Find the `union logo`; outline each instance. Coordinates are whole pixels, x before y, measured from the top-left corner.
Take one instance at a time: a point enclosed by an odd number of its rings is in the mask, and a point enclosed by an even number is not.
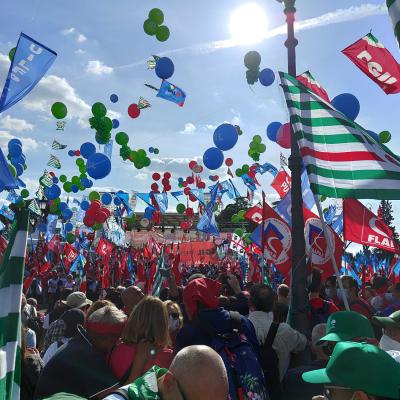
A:
[[[289,257],[288,252],[290,251],[292,242],[291,237],[291,233],[289,227],[283,222],[275,218],[269,218],[265,220],[264,226],[265,244],[264,254],[267,259],[271,261],[275,264],[281,264],[287,261]]]

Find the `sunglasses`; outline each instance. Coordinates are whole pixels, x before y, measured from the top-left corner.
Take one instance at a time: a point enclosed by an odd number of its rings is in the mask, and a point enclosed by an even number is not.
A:
[[[339,387],[335,386],[336,387],[325,387],[324,390],[323,394],[325,399],[328,400],[336,400],[334,399],[338,397],[335,396],[335,391],[339,391],[337,390],[343,391],[347,391],[351,397],[349,397],[349,400],[352,400],[354,395],[354,390],[347,388],[343,387]]]
[[[178,313],[170,313],[169,316],[170,316],[174,319],[179,319],[179,317],[180,317]]]

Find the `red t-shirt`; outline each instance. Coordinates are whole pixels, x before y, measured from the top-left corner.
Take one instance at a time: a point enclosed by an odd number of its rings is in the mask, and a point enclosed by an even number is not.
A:
[[[121,379],[127,372],[131,367],[136,355],[137,345],[133,345],[122,343],[118,345],[113,350],[109,359],[109,366],[113,374],[117,379]],[[172,361],[174,357],[173,350],[167,347],[166,347],[156,352],[156,355],[150,356],[148,361],[143,368],[145,372],[153,366],[156,365],[162,368],[169,368]]]
[[[323,308],[325,302],[329,303],[328,314],[330,315],[335,312],[339,311],[339,309],[332,301],[324,300],[321,298],[320,297],[316,298],[310,299],[310,304],[314,309],[318,310]]]
[[[368,302],[367,302],[363,299],[359,297],[358,298],[358,299],[353,302],[349,302],[349,307],[351,311],[357,312],[363,315],[369,319],[371,319],[373,315],[374,314],[372,309]],[[341,306],[342,310],[346,310],[345,309],[344,305]]]

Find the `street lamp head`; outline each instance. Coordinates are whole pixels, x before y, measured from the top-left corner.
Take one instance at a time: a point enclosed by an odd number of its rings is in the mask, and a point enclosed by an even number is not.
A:
[[[296,0],[277,0],[278,2],[283,3],[284,3],[285,7],[284,13],[294,12],[296,11],[295,6]]]

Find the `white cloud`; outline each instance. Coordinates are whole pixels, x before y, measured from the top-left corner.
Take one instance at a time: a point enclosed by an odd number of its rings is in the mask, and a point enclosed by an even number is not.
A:
[[[194,134],[196,130],[196,126],[192,123],[189,122],[184,125],[184,129],[179,132],[181,134],[189,135],[193,135]]]
[[[70,36],[70,35],[74,36],[74,37],[78,43],[82,43],[86,41],[87,39],[85,35],[78,31],[77,31],[75,27],[71,27],[63,30],[60,33],[64,36]]]
[[[86,36],[80,33],[79,35],[78,33],[77,41],[80,43],[82,43],[86,41],[87,40]]]
[[[85,51],[81,49],[77,49],[74,53],[78,55],[81,55],[87,53]]]
[[[148,175],[145,173],[140,173],[134,176],[134,177],[139,180],[143,180],[143,181],[148,179]]]
[[[65,36],[70,35],[74,33],[76,31],[74,27],[70,27],[72,28],[68,28],[61,31],[61,34]]]
[[[11,134],[7,131],[0,131],[0,147],[3,149],[7,149],[7,145],[10,140],[14,138],[17,138],[21,140],[22,144],[23,152],[25,153],[30,151],[35,150],[39,147],[39,143],[35,140],[31,138],[22,137],[18,136],[15,136]],[[5,150],[6,154],[7,150]]]
[[[93,61],[89,61],[86,68],[86,72],[91,73],[89,74],[97,75],[110,74],[113,72],[113,68],[106,65],[101,61],[99,60],[91,60]]]
[[[1,128],[17,132],[28,131],[32,131],[34,127],[34,125],[30,123],[23,119],[13,118],[8,115],[0,118],[0,128]]]

